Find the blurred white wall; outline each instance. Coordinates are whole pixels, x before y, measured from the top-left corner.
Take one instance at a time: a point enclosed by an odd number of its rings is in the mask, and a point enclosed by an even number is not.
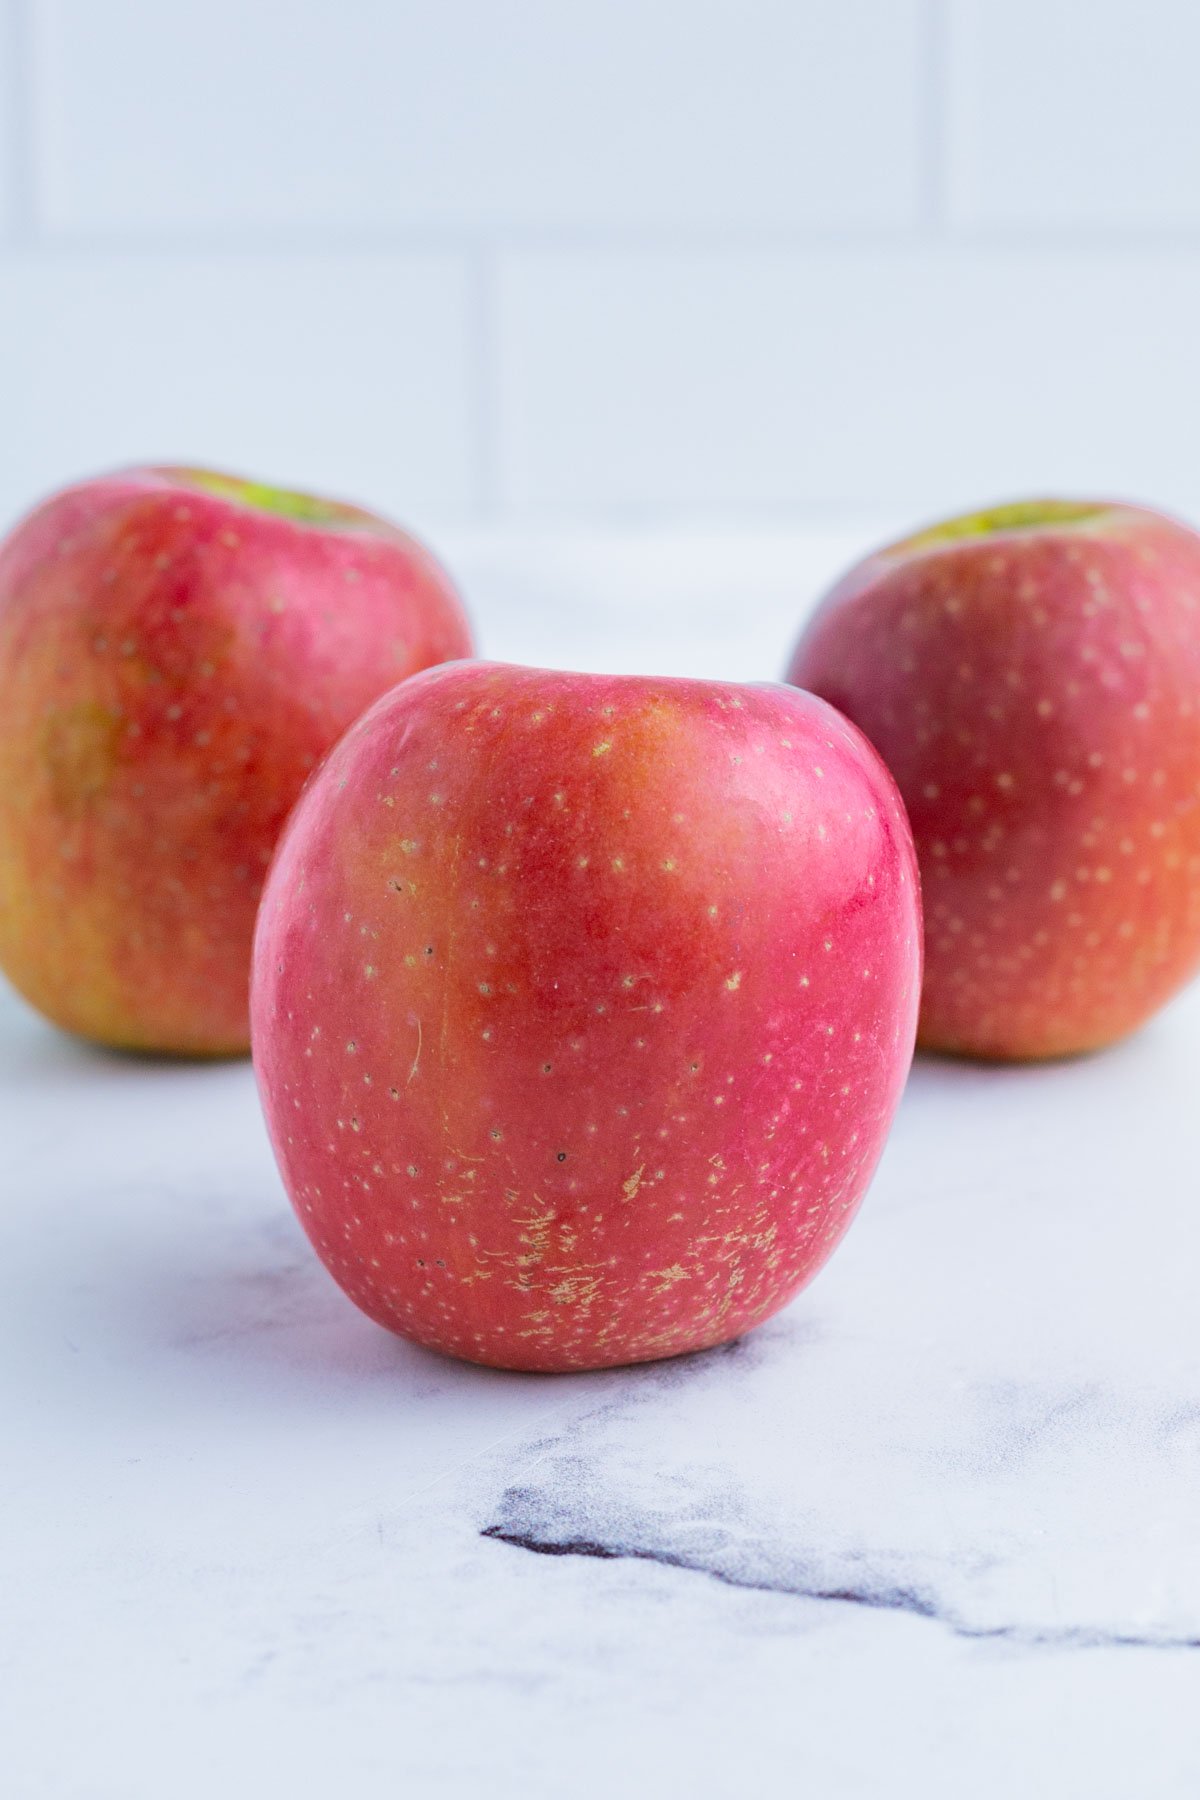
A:
[[[930,513],[1034,489],[1119,491],[1200,515],[1200,4],[1188,0],[382,0],[0,0],[0,516],[71,476],[130,459],[191,457],[361,497],[407,518],[510,524],[804,521]]]

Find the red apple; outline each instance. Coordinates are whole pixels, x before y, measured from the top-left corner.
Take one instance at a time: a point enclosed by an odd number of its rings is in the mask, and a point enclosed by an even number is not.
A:
[[[879,1156],[911,1058],[919,986],[920,910],[910,833],[891,779],[863,737],[822,702],[784,687],[586,675],[477,663],[435,670],[398,686],[352,728],[308,787],[281,842],[260,910],[252,981],[255,1060],[274,1146],[299,1218],[333,1276],[371,1318],[416,1341],[480,1362],[521,1369],[578,1369],[658,1358],[728,1340],[773,1312],[819,1269],[845,1230]]]
[[[400,677],[440,660],[470,654],[469,632],[449,579],[423,548],[391,524],[357,508],[198,470],[146,468],[89,481],[59,493],[23,520],[0,547],[0,966],[29,1001],[62,1026],[114,1046],[185,1053],[229,1053],[247,1047],[249,950],[260,888],[278,833],[310,769],[352,720]]]
[[[1190,976],[1200,960],[1200,536],[1178,522],[1134,506],[1048,501],[1005,506],[933,527],[865,559],[835,586],[800,639],[787,678],[829,700],[860,726],[888,763],[907,804],[920,860],[925,899],[926,954],[919,1041],[930,1048],[993,1058],[1041,1058],[1100,1047],[1141,1025]]]

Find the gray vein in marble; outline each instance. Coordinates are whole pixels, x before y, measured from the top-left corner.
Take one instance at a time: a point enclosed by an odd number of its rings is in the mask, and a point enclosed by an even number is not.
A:
[[[889,1348],[840,1338],[799,1309],[721,1353],[628,1374],[621,1392],[496,1469],[498,1493],[480,1528],[484,1539],[544,1557],[657,1563],[729,1586],[832,1605],[906,1614],[939,1623],[956,1637],[1054,1649],[1200,1649],[1200,1569],[1171,1549],[1198,1486],[1192,1456],[1197,1407],[1181,1397],[1091,1377],[1049,1383],[1012,1358],[1014,1373],[1000,1377],[968,1356],[957,1369],[898,1339]]]
[[[585,1538],[540,1537],[522,1508],[523,1494],[517,1489],[506,1497],[506,1521],[483,1528],[480,1536],[542,1556],[589,1558],[608,1561],[637,1560],[706,1576],[724,1585],[808,1600],[905,1613],[940,1622],[962,1638],[1005,1640],[1030,1647],[1200,1649],[1200,1638],[1095,1631],[1082,1627],[1031,1630],[1015,1626],[973,1627],[942,1606],[934,1594],[899,1586],[876,1585],[868,1581],[857,1587],[827,1588],[812,1582],[761,1579],[681,1554]]]

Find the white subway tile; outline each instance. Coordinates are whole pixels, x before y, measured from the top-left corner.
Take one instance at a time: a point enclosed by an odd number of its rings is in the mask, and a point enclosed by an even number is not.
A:
[[[1200,254],[1109,255],[932,249],[749,253],[527,253],[508,258],[501,283],[503,494],[518,511],[614,516],[676,512],[716,518],[757,511],[940,511],[990,499],[1045,490],[1122,492],[1200,511],[1200,449],[1191,397],[1200,385]]]
[[[1200,224],[1200,6],[1190,0],[1029,0],[950,0],[948,56],[948,189],[953,220],[975,226],[1193,228]]]
[[[37,41],[41,213],[51,230],[144,232],[256,228],[495,228],[904,226],[918,208],[920,0],[611,0],[589,5],[552,0],[341,0],[293,0],[287,8],[238,0],[42,0]]]
[[[228,257],[69,254],[0,259],[0,391],[4,396],[3,442],[0,446],[0,525],[49,488],[104,467],[155,459],[207,463],[366,501],[418,526],[423,509],[460,515],[473,504],[473,426],[466,280],[457,259],[436,255]]]

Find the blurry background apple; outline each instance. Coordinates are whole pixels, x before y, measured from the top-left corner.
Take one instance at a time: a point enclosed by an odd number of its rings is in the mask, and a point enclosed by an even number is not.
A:
[[[911,837],[892,780],[862,736],[822,702],[784,687],[558,673],[489,664],[462,664],[416,677],[379,702],[341,741],[296,808],[269,879],[255,944],[254,1055],[276,1152],[298,1215],[332,1274],[368,1314],[402,1334],[473,1360],[535,1370],[579,1368],[657,1358],[726,1340],[774,1311],[821,1266],[848,1225],[881,1150],[910,1062],[919,986],[920,905]]]
[[[788,679],[831,700],[865,731],[895,775],[910,813],[924,885],[927,958],[919,1038],[925,1046],[992,1057],[1042,1057],[1095,1048],[1137,1027],[1175,991],[1200,962],[1200,536],[1145,508],[1035,500],[951,520],[867,557],[834,587],[794,652]]]
[[[400,678],[435,661],[471,653],[469,630],[449,579],[423,547],[388,522],[357,508],[200,470],[146,468],[89,481],[59,493],[24,520],[0,547],[0,966],[31,1003],[66,1028],[118,1047],[193,1053],[236,1052],[247,1047],[249,945],[261,882],[280,828],[310,769],[363,707]]]

